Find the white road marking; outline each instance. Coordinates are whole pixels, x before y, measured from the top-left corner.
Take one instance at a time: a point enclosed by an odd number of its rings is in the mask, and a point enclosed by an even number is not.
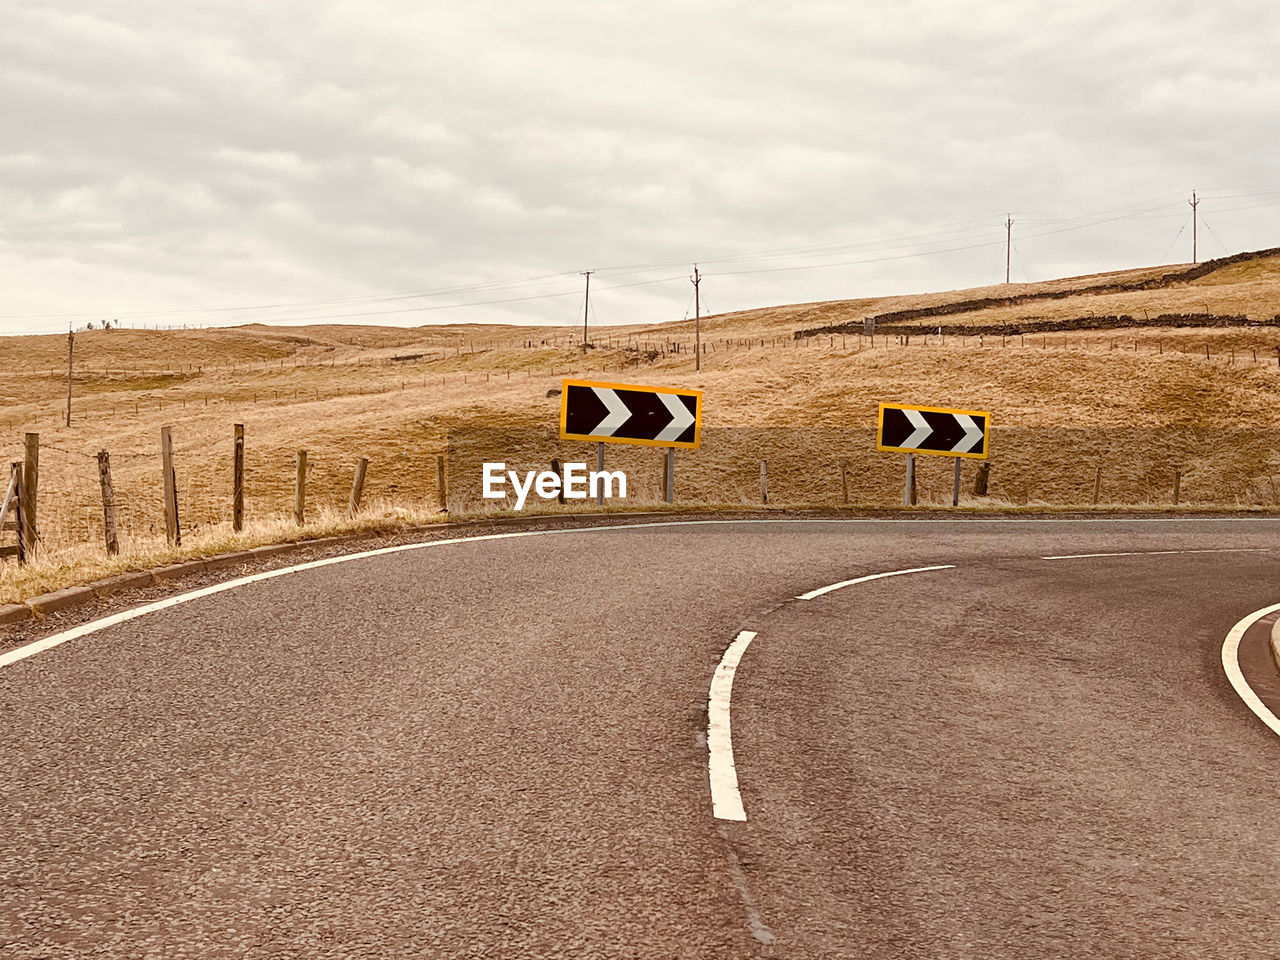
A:
[[[1273,733],[1280,735],[1280,719],[1265,705],[1246,681],[1238,664],[1238,651],[1240,642],[1247,630],[1258,621],[1269,614],[1280,610],[1280,602],[1250,613],[1233,626],[1223,644],[1221,657],[1224,670],[1229,681],[1239,696],[1249,708]]]
[[[607,526],[514,532],[451,538],[387,547],[308,562],[235,579],[151,603],[87,623],[0,654],[0,669],[68,642],[132,619],[190,601],[265,580],[319,567],[394,553],[463,543],[536,536],[578,534],[672,527],[773,524],[856,525],[957,523],[968,525],[1003,524],[1036,524],[1193,523],[1280,522],[1279,517],[1136,517],[1054,518],[1018,517],[968,518],[960,520],[945,518],[909,517],[905,518],[776,518],[669,520],[614,524]]]
[[[953,569],[955,565],[938,565],[918,568],[906,569],[880,573],[865,576],[840,582],[819,588],[797,596],[797,600],[811,600],[831,592],[853,585],[884,578],[915,573],[946,569]]]
[[[1201,549],[1166,550],[1098,553],[1070,555],[1043,556],[1039,559],[1050,561],[1076,559],[1120,557],[1145,556],[1154,556],[1188,554],[1232,553],[1247,552],[1268,552],[1269,548],[1207,548]]]
[[[733,756],[730,719],[730,708],[732,688],[735,672],[743,654],[757,634],[751,631],[741,631],[725,652],[713,676],[709,691],[707,740],[709,752],[708,767],[714,817],[722,820],[745,821],[746,817],[741,798]]]

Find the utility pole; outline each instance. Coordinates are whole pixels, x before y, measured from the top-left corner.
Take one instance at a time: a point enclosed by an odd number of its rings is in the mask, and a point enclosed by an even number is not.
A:
[[[700,342],[700,274],[696,262],[694,265],[694,272],[691,278],[695,291],[695,370],[700,372],[700,361],[701,357]]]
[[[1188,202],[1192,209],[1193,231],[1193,263],[1198,263],[1197,230],[1197,215],[1198,199],[1193,189],[1192,199]]]
[[[583,343],[582,348],[585,356],[588,343],[588,327],[589,303],[590,275],[595,271],[591,270],[587,270],[581,272],[586,279],[586,285],[584,305]]]
[[[69,328],[68,337],[68,362],[67,385],[67,395],[66,426],[70,429],[72,420],[72,390],[73,354],[74,334]]]
[[[1007,214],[1006,229],[1006,284],[1010,284],[1011,241],[1011,229],[1014,221]]]

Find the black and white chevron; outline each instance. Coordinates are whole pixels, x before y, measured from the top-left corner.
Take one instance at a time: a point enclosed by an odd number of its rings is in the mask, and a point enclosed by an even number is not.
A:
[[[882,414],[879,447],[897,450],[954,455],[985,455],[988,417],[980,413],[953,411],[937,411],[885,405]]]
[[[562,429],[565,435],[586,439],[681,444],[694,443],[698,411],[698,396],[653,391],[642,388],[626,389],[617,387],[593,386],[566,382],[563,388],[565,393]]]

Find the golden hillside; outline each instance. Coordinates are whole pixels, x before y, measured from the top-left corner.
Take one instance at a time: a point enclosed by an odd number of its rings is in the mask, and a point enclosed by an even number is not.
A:
[[[0,337],[0,457],[19,460],[25,431],[41,434],[40,522],[46,563],[101,559],[101,504],[95,453],[110,451],[125,549],[139,556],[163,544],[158,440],[161,425],[173,427],[182,524],[188,543],[228,534],[233,423],[246,425],[248,519],[289,534],[296,450],[308,450],[310,509],[331,520],[343,514],[357,457],[371,458],[365,496],[370,514],[422,517],[436,513],[436,455],[447,454],[452,512],[479,509],[479,460],[502,460],[519,469],[543,468],[554,458],[590,459],[588,445],[558,441],[558,387],[562,375],[701,388],[705,393],[704,446],[678,455],[678,500],[719,504],[758,504],[760,460],[767,460],[771,504],[841,504],[843,461],[851,503],[881,507],[901,502],[902,457],[874,450],[875,409],[881,400],[990,409],[993,418],[991,504],[1088,504],[1099,465],[1104,504],[1164,504],[1171,498],[1175,469],[1182,472],[1182,502],[1236,507],[1277,505],[1277,401],[1280,397],[1280,253],[1269,251],[1224,261],[943,293],[782,306],[703,318],[703,370],[694,372],[693,322],[595,330],[585,356],[574,329],[470,325],[412,328],[358,326],[244,327],[182,331],[96,330],[76,334],[72,427],[63,425],[66,400],[66,336]],[[633,503],[657,499],[658,453],[611,446],[608,462],[631,471]],[[921,458],[922,502],[949,501],[951,460]],[[1104,328],[1012,335],[1014,327],[1112,317]],[[0,600],[28,592],[11,563],[0,572]],[[874,340],[859,335],[865,317],[900,316],[880,323]],[[1178,327],[1155,322],[1161,315],[1184,317]]]

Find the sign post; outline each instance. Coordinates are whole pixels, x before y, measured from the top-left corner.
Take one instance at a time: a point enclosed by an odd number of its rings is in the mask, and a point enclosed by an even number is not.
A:
[[[605,450],[603,442],[597,442],[597,472],[604,472],[605,456]],[[597,490],[596,501],[597,506],[603,506],[604,494],[603,485]]]

